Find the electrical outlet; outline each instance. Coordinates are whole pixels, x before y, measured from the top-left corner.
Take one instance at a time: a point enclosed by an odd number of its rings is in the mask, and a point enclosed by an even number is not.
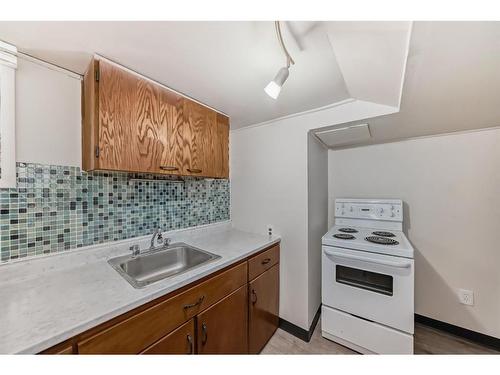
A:
[[[458,292],[459,299],[460,303],[464,304],[465,305],[470,305],[470,306],[474,305],[474,295],[473,291],[463,289],[459,289]]]
[[[273,234],[273,226],[269,224],[267,226],[267,232],[269,236],[272,236]]]

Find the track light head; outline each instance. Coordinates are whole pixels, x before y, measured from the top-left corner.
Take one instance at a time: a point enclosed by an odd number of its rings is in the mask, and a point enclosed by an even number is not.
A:
[[[278,72],[272,81],[265,87],[265,91],[271,98],[276,99],[277,99],[280,93],[282,87],[289,75],[289,71],[288,67],[282,67]]]

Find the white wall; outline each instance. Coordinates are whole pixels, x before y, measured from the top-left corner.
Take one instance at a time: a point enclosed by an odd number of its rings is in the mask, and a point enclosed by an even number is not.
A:
[[[338,197],[369,198],[402,198],[405,203],[405,225],[408,236],[415,248],[416,270],[416,313],[500,338],[500,166],[500,129],[442,136],[343,150],[329,151],[329,220],[333,215],[333,198]],[[457,297],[457,288],[474,290],[475,306],[467,306],[460,304]]]
[[[58,165],[81,166],[81,82],[65,74],[23,59],[19,57],[16,75],[16,161],[21,162],[31,162]]]
[[[318,141],[316,137],[310,132],[308,136],[308,174],[307,178],[308,182],[308,320],[308,325],[310,326],[319,306],[321,305],[321,249],[322,243],[321,239],[328,229],[328,149]]]
[[[308,246],[308,131],[311,129],[394,112],[395,108],[362,101],[353,101],[346,104],[323,110],[283,119],[259,126],[249,127],[231,131],[230,137],[231,218],[235,227],[248,231],[265,234],[267,224],[273,224],[276,233],[282,235],[280,269],[280,317],[307,330],[312,319],[311,312],[316,311],[319,306],[316,288],[309,299],[309,284],[310,272],[319,269],[318,256],[309,257]]]

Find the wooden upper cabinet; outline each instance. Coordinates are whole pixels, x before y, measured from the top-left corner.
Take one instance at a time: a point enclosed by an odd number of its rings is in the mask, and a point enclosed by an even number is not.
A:
[[[229,178],[229,118],[221,114],[217,113],[216,133],[214,137],[214,154],[216,177],[223,178]]]
[[[228,140],[229,123],[228,118],[210,109],[179,94],[104,59],[98,60],[93,59],[84,77],[82,101],[83,126],[82,131],[83,170],[106,170],[187,175],[221,178],[228,178]]]
[[[158,86],[140,78],[133,74],[105,61],[99,61],[99,151],[98,162],[100,169],[148,172],[156,172],[158,168],[158,163],[166,145],[162,144],[163,137],[160,135],[163,131],[160,121],[160,91]]]
[[[160,114],[159,118],[162,131],[160,135],[161,144],[164,145],[157,168],[156,172],[180,175],[186,175],[186,160],[187,136],[186,123],[184,119],[184,98],[180,95],[164,88],[160,88]]]
[[[185,139],[188,145],[189,152],[186,152],[185,165],[185,175],[195,175],[219,178],[229,178],[229,118],[193,101],[186,100],[184,107],[184,115],[186,123]]]

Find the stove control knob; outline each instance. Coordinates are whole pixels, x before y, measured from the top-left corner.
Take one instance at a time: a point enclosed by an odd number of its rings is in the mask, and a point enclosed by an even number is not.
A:
[[[377,210],[380,215],[382,215],[384,211],[385,210],[381,207],[379,208],[377,209],[379,210]]]

